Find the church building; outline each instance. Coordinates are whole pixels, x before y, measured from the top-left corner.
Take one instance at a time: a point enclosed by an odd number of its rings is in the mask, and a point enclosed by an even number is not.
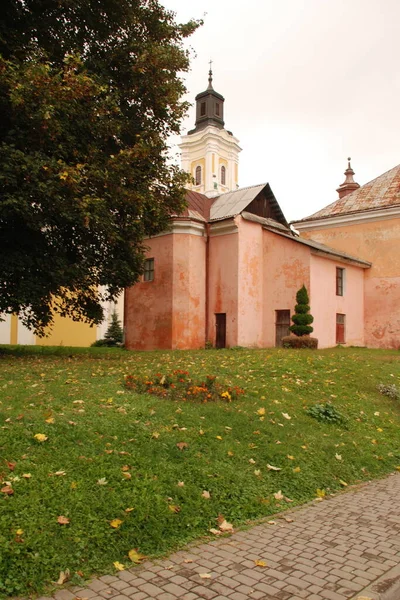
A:
[[[210,71],[207,89],[196,96],[196,120],[194,129],[181,138],[182,166],[193,178],[187,194],[187,209],[172,219],[169,230],[146,241],[148,248],[145,272],[141,282],[125,291],[125,338],[128,349],[196,349],[209,343],[217,347],[279,347],[283,336],[288,334],[298,289],[304,284],[309,292],[314,331],[321,348],[343,345],[399,348],[400,342],[400,166],[363,187],[355,183],[350,163],[346,172],[346,181],[338,188],[339,200],[316,214],[290,226],[283,214],[268,182],[245,188],[238,188],[238,157],[240,150],[238,140],[224,125],[224,98],[214,90]]]

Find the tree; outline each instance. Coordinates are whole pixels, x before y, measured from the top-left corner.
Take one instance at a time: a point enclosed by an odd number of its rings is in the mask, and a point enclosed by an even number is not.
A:
[[[313,322],[314,318],[309,312],[310,310],[308,293],[304,285],[297,291],[296,298],[297,303],[295,307],[295,314],[291,317],[294,324],[289,327],[290,331],[299,337],[311,334],[313,332],[313,328],[310,324]]]
[[[105,334],[105,338],[109,345],[115,345],[122,344],[123,340],[123,331],[116,311],[114,310],[111,316],[111,321],[107,330]]]
[[[0,313],[20,313],[24,324],[41,336],[56,313],[94,324],[103,320],[101,300],[115,300],[122,289],[135,283],[143,270],[145,245],[142,239],[165,230],[170,216],[182,210],[187,176],[167,160],[167,137],[177,132],[188,105],[181,100],[185,89],[178,73],[188,71],[189,53],[183,49],[183,42],[200,23],[192,21],[182,25],[175,23],[175,15],[161,6],[157,0],[17,0],[3,0],[0,27],[0,249]]]

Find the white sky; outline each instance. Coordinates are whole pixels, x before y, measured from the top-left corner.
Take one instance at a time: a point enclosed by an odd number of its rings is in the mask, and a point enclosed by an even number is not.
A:
[[[400,66],[400,0],[245,0],[160,0],[163,5],[177,13],[177,21],[184,22],[191,18],[204,18],[205,23],[188,41],[192,54],[191,71],[185,78],[189,101],[193,102],[196,94],[206,89],[210,57],[213,61],[213,88],[225,97],[225,126],[240,140],[239,187],[269,182],[286,217],[290,220],[307,216],[337,199],[336,187],[344,181],[343,173],[347,166],[347,157],[351,156],[356,181],[362,185],[400,163]],[[195,115],[193,106],[181,129],[183,133],[194,127]]]

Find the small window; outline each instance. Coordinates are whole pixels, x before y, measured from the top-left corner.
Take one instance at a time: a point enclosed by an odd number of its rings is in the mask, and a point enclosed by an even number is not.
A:
[[[197,186],[201,184],[201,167],[199,166],[197,166],[195,172],[195,185],[197,185]]]
[[[345,269],[336,267],[336,295],[339,296],[343,296],[344,294],[344,279]]]
[[[145,282],[148,281],[153,281],[154,279],[154,258],[150,258],[145,260],[144,274],[143,279]]]
[[[205,116],[206,114],[206,102],[201,102],[200,107],[200,116]]]
[[[215,105],[215,114],[218,116],[220,116],[220,104],[217,102]]]
[[[346,315],[344,314],[336,314],[336,343],[339,344],[344,344],[345,342],[345,319]]]
[[[221,183],[222,185],[226,185],[226,170],[225,166],[222,166],[221,169]]]

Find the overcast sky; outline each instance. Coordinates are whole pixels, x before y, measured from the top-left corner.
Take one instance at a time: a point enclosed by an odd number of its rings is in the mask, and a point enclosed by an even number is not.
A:
[[[163,5],[177,13],[177,20],[182,22],[192,18],[204,18],[204,24],[188,41],[192,54],[191,71],[185,78],[189,101],[193,102],[196,94],[206,89],[210,57],[213,61],[213,88],[225,97],[225,126],[240,140],[239,187],[269,182],[287,219],[303,218],[337,199],[336,189],[344,180],[347,157],[351,156],[356,181],[362,185],[400,163],[400,0],[247,0],[243,2],[232,0],[160,0]],[[181,130],[185,133],[194,126],[195,114],[193,106]]]

